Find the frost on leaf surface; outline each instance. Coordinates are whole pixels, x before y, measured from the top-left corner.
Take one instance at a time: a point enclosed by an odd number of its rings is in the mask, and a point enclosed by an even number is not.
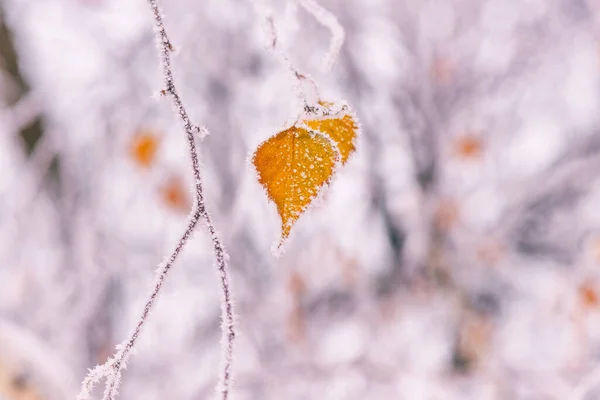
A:
[[[356,150],[356,146],[355,142],[359,128],[355,118],[350,114],[344,111],[336,113],[332,113],[328,116],[318,117],[314,119],[307,119],[303,121],[309,128],[320,131],[328,135],[337,145],[341,154],[341,160],[342,164],[346,163],[350,155]],[[334,103],[320,102],[322,106],[329,110],[333,110]]]
[[[265,189],[270,200],[274,202],[277,208],[282,223],[281,237],[278,248],[282,245],[288,236],[295,222],[317,196],[322,188],[330,181],[340,157],[339,153],[330,140],[321,134],[294,126],[273,136],[261,144],[256,151],[252,160],[257,172],[259,182]]]

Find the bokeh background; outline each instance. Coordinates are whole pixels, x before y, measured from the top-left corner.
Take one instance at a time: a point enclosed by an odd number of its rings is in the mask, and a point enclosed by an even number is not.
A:
[[[279,233],[279,221],[247,162],[253,148],[298,115],[292,76],[266,49],[268,38],[250,0],[164,0],[165,23],[176,50],[173,61],[176,82],[194,122],[205,124],[211,132],[200,144],[207,204],[229,253],[238,319],[234,399],[600,400],[600,13],[600,2],[588,0],[321,0],[345,28],[346,41],[330,73],[318,72],[331,33],[292,0],[271,2],[285,51],[298,69],[314,77],[325,100],[345,99],[361,120],[363,131],[356,154],[340,172],[323,201],[300,219],[281,258],[270,253]],[[162,85],[149,8],[144,0],[2,0],[0,8],[0,400],[74,399],[87,369],[107,359],[133,326],[152,284],[156,268],[185,227],[191,200],[191,174],[184,133],[167,100],[158,96]],[[202,225],[171,273],[124,376],[120,399],[212,399],[218,374],[220,326],[219,288],[210,241]]]

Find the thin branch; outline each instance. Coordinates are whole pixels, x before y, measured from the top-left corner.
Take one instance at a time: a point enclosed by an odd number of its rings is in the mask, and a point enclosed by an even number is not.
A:
[[[345,39],[345,33],[344,29],[334,14],[322,6],[315,0],[299,0],[300,3],[305,10],[315,17],[315,19],[329,30],[331,34],[331,38],[328,52],[323,59],[321,68],[323,72],[329,71],[335,62],[339,54]]]
[[[302,88],[302,80],[305,79],[305,75],[301,74],[295,67],[287,55],[281,48],[281,41],[279,37],[277,28],[272,11],[265,7],[259,10],[264,14],[265,21],[270,35],[269,48],[278,59],[284,67],[286,67],[296,79],[295,88],[294,88],[298,98],[306,105],[307,101],[306,95]]]
[[[305,74],[299,72],[281,46],[281,40],[279,36],[273,12],[266,4],[264,0],[254,0],[253,4],[257,13],[260,18],[264,19],[264,27],[266,28],[269,39],[268,48],[285,68],[294,76],[295,80],[294,90],[298,99],[302,102],[302,108],[305,109],[309,107],[309,102],[303,88],[303,84],[307,82],[311,85],[318,97],[318,87],[312,78]]]
[[[282,48],[273,12],[266,4],[266,0],[254,0],[253,4],[258,15],[264,19],[266,28],[269,36],[268,48],[276,57],[285,68],[289,70],[296,80],[294,88],[298,99],[302,102],[302,108],[306,111],[314,110],[314,106],[309,103],[303,87],[304,83],[310,84],[319,99],[319,91],[316,82],[309,76],[300,72],[293,64],[288,56]],[[323,72],[327,72],[336,60],[345,39],[345,32],[335,15],[324,8],[315,0],[297,0],[316,20],[330,30],[332,37],[328,52],[324,58],[322,68]]]
[[[219,390],[222,395],[222,399],[227,399],[230,392],[232,373],[233,346],[235,338],[234,317],[234,309],[231,291],[226,252],[217,234],[211,218],[205,206],[198,156],[195,140],[195,133],[202,137],[208,134],[206,127],[193,125],[190,120],[186,110],[175,88],[170,63],[170,52],[174,50],[167,36],[159,7],[156,0],[148,0],[154,15],[157,35],[156,39],[162,56],[161,59],[166,88],[163,90],[171,95],[173,105],[180,117],[186,131],[192,164],[193,173],[195,181],[195,199],[194,212],[190,222],[190,226],[196,223],[198,217],[204,219],[213,244],[213,248],[217,266],[220,276],[222,303],[222,338],[223,352]]]
[[[205,136],[208,132],[205,127],[194,125],[191,121],[175,86],[171,66],[170,54],[174,49],[167,35],[157,0],[147,0],[154,15],[155,29],[155,36],[160,56],[165,87],[161,92],[164,95],[170,95],[174,107],[183,124],[187,137],[195,185],[195,196],[193,209],[187,227],[170,256],[158,269],[154,287],[133,332],[127,340],[117,347],[117,352],[106,363],[91,370],[83,382],[78,399],[89,399],[93,386],[106,376],[106,385],[103,400],[112,400],[116,398],[122,372],[125,367],[132,350],[146,321],[168,273],[189,240],[199,220],[204,219],[212,242],[221,284],[222,340],[222,359],[218,390],[221,399],[227,400],[231,391],[233,348],[235,338],[234,311],[227,261],[227,256],[214,227],[212,220],[205,206],[195,135]]]

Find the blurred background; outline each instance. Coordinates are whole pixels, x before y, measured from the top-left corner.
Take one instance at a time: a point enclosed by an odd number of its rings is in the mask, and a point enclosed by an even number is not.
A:
[[[591,400],[600,398],[600,1],[588,0],[321,0],[346,29],[346,41],[332,70],[324,75],[318,68],[330,41],[330,32],[291,0],[271,1],[284,48],[297,68],[317,80],[323,100],[345,99],[359,117],[363,130],[356,154],[341,171],[322,202],[299,219],[281,258],[274,257],[270,249],[279,236],[279,219],[247,163],[254,148],[297,116],[292,77],[265,48],[268,40],[250,0],[164,0],[165,25],[176,50],[173,60],[175,79],[192,119],[211,130],[200,146],[207,204],[229,253],[238,318],[234,399]],[[74,399],[87,369],[106,360],[131,329],[153,284],[155,267],[171,249],[184,228],[191,203],[191,174],[184,133],[167,100],[157,95],[162,87],[148,4],[142,0],[2,0],[0,4],[0,394],[2,400]],[[202,225],[174,268],[124,375],[120,399],[212,399],[218,374],[220,328],[219,289],[210,241]]]

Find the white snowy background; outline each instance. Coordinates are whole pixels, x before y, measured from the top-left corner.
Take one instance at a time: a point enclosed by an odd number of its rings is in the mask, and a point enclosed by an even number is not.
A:
[[[285,254],[277,259],[270,251],[279,234],[279,221],[247,162],[253,148],[297,115],[293,76],[266,49],[268,38],[250,0],[162,0],[166,26],[176,50],[173,60],[176,83],[192,117],[212,132],[200,144],[207,205],[229,253],[238,316],[234,400],[298,399],[515,400],[600,400],[600,160],[600,1],[588,0],[320,0],[345,27],[346,41],[330,73],[318,72],[330,40],[330,32],[291,0],[271,1],[284,49],[298,69],[314,77],[325,100],[345,99],[361,120],[363,131],[356,154],[342,170],[319,206],[304,214],[291,234]],[[105,360],[134,324],[152,284],[156,268],[185,227],[187,212],[164,197],[164,186],[182,184],[183,206],[192,180],[184,132],[167,100],[158,96],[162,84],[148,4],[143,0],[0,0],[0,360],[0,400],[74,399],[87,369]],[[213,399],[220,356],[219,288],[209,237],[201,226],[173,271],[124,374],[120,399]],[[156,158],[146,169],[131,156],[132,141],[143,131],[159,137]]]

